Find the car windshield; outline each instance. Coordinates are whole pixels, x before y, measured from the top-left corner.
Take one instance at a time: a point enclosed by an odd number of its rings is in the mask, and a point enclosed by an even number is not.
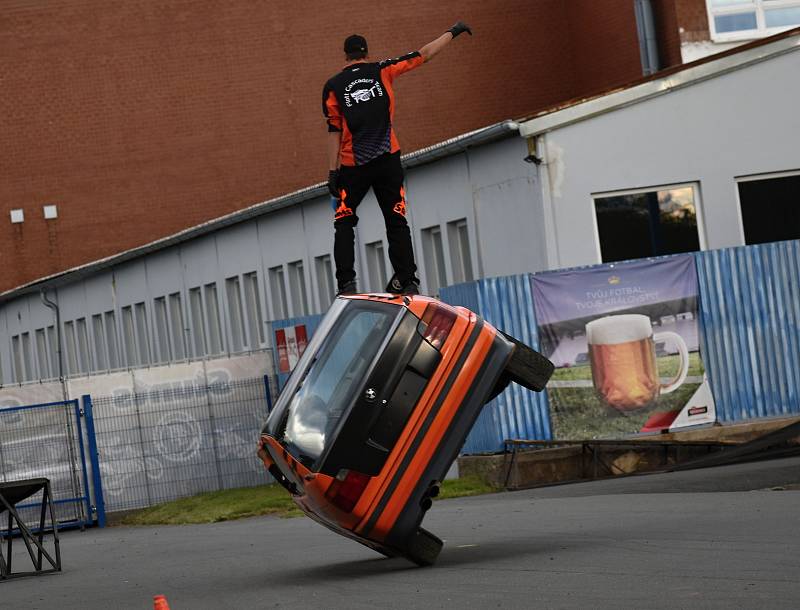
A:
[[[274,413],[281,421],[273,432],[291,454],[307,467],[311,467],[323,453],[334,435],[339,421],[353,403],[366,376],[367,370],[374,361],[401,309],[396,306],[380,303],[352,300],[327,315],[336,317],[333,324],[322,324],[313,338],[322,340],[317,351],[307,358],[301,359],[285,390],[292,392],[287,406],[283,406],[284,413]],[[317,337],[321,331],[327,336]]]

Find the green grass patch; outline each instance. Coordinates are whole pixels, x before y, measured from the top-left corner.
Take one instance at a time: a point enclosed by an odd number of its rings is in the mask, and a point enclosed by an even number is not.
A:
[[[437,499],[443,499],[479,495],[489,493],[493,493],[497,491],[477,476],[473,475],[456,479],[446,480],[442,483],[440,493]]]
[[[276,484],[254,487],[231,489],[206,493],[161,504],[131,513],[122,518],[118,523],[125,525],[165,525],[211,523],[263,515],[273,514],[285,517],[296,516],[302,514],[284,488]]]
[[[296,506],[288,493],[280,485],[272,484],[257,487],[241,488],[205,493],[181,499],[133,512],[116,521],[119,525],[174,525],[211,523],[264,515],[274,515],[282,517],[295,517],[303,514]],[[438,499],[478,495],[495,491],[476,476],[444,481]]]

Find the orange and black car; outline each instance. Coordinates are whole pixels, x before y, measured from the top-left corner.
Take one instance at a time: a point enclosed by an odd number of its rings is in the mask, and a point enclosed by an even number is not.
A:
[[[457,455],[483,406],[513,381],[540,392],[552,373],[553,365],[536,351],[495,329],[473,312],[423,296],[355,295],[336,298],[290,377],[262,432],[258,453],[274,478],[290,492],[298,506],[309,516],[329,528],[389,556],[401,555],[422,566],[434,563],[443,545],[441,540],[419,526],[438,491],[440,483]]]

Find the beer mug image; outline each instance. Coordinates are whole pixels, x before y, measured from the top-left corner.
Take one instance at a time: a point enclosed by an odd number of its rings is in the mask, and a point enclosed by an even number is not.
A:
[[[603,317],[589,322],[586,326],[590,365],[594,387],[600,398],[609,406],[621,412],[634,411],[647,405],[660,395],[672,392],[682,384],[687,376],[689,365],[688,349],[682,337],[673,331],[654,333],[648,316],[639,314],[623,314]],[[680,359],[680,368],[676,377],[667,384],[661,384],[656,358],[656,343],[666,340],[677,348]]]

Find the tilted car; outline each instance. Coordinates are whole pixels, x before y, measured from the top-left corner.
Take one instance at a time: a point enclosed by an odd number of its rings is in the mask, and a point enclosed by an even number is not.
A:
[[[338,297],[328,311],[288,380],[263,429],[258,452],[272,476],[291,493],[295,502],[307,515],[331,529],[388,556],[400,555],[420,565],[434,564],[443,542],[419,526],[439,489],[439,485],[460,450],[482,407],[513,381],[541,392],[554,369],[551,362],[529,347],[495,329],[476,314],[462,307],[452,307],[430,297],[381,294]]]

